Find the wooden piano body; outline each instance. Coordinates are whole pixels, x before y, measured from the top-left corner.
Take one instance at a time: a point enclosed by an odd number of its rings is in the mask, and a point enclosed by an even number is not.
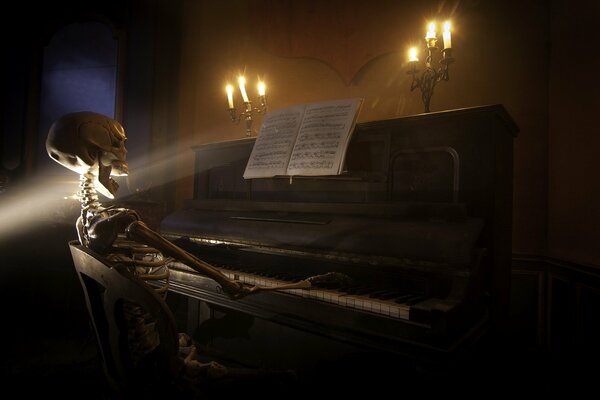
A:
[[[344,272],[354,280],[351,286],[339,287],[326,285],[307,291],[269,292],[234,301],[221,294],[218,285],[181,264],[172,263],[170,290],[188,298],[183,305],[187,328],[207,351],[250,365],[278,368],[311,368],[319,363],[340,361],[357,354],[379,354],[413,362],[430,362],[448,358],[474,341],[482,333],[503,326],[507,312],[510,271],[512,208],[512,146],[517,127],[501,105],[490,105],[358,124],[348,149],[345,172],[339,176],[278,178],[244,180],[242,176],[255,138],[196,146],[194,199],[162,221],[161,234],[242,282],[266,284],[288,282],[328,271]]]

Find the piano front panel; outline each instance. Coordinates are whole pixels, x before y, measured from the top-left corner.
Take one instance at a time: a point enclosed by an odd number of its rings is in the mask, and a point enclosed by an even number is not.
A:
[[[430,202],[458,202],[460,162],[458,154],[452,147],[426,147],[415,149],[402,149],[392,156],[391,179],[391,197],[393,201]]]

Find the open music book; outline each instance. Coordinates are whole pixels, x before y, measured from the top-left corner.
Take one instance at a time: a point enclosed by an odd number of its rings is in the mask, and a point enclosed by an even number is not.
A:
[[[312,176],[325,175],[339,175],[342,171],[346,151],[363,99],[355,98],[294,106],[270,112],[266,115],[250,156],[244,175],[244,179],[273,177],[279,175],[308,175]]]

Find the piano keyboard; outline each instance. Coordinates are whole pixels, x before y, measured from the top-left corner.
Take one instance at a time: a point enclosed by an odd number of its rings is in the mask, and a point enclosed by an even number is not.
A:
[[[426,300],[425,296],[419,294],[403,292],[399,290],[375,288],[366,286],[351,286],[343,288],[331,288],[335,285],[317,285],[308,289],[282,289],[278,291],[291,295],[332,304],[356,310],[380,315],[396,319],[408,320],[411,306]],[[260,285],[258,286],[272,287],[291,283],[309,277],[296,275],[285,276],[283,281],[281,274],[274,274],[278,277],[262,276],[270,273],[263,273],[257,274],[220,267],[217,268],[230,279],[237,280],[249,286]],[[170,268],[187,272],[195,272],[190,267],[178,262],[170,262]]]

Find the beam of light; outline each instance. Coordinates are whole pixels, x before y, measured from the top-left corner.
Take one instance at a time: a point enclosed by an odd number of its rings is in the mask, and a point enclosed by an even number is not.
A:
[[[153,161],[143,164],[131,169],[129,179],[135,187],[129,189],[133,191],[141,191],[157,187],[191,175],[193,174],[193,163],[189,173],[183,172],[177,167],[181,162],[182,157],[186,154],[175,153],[158,158],[153,157]]]
[[[80,203],[72,198],[78,189],[78,177],[73,173],[73,179],[54,180],[38,178],[33,179],[19,186],[10,188],[0,199],[0,241],[16,234],[36,229],[40,224],[62,222],[75,224],[77,210]],[[75,219],[69,221],[74,215]]]
[[[129,168],[128,186],[131,192],[141,191],[153,188],[173,182],[180,179],[194,175],[194,158],[195,154],[191,147],[198,144],[196,138],[191,137],[186,140],[179,139],[171,145],[152,152],[151,156],[138,159],[133,158],[128,160]]]
[[[35,177],[17,186],[10,187],[0,198],[0,242],[20,234],[36,230],[40,225],[57,223],[72,224],[74,230],[75,225],[80,209],[80,203],[77,194],[79,187],[79,180],[77,174],[67,170],[67,175],[59,180],[56,176]],[[155,162],[140,170],[142,178],[152,179],[152,187],[158,186],[176,178],[171,175],[169,179],[164,173],[165,168],[172,169],[179,156],[174,155],[162,160]],[[110,200],[99,194],[99,199],[102,204]],[[117,176],[117,180],[124,179]],[[71,175],[73,179],[68,179]]]
[[[65,169],[65,174],[60,176],[43,176],[35,177],[17,187],[11,187],[0,198],[0,241],[18,233],[34,230],[41,223],[59,223],[72,224],[75,230],[75,223],[79,214],[80,204],[77,196],[79,181],[77,174]],[[197,139],[191,137],[186,141],[179,141],[170,146],[154,152],[148,157],[129,160],[130,174],[134,183],[142,183],[141,187],[130,187],[131,192],[150,189],[194,175],[194,167],[192,146],[197,144]],[[108,202],[108,199],[99,194],[100,203]],[[121,186],[126,177],[115,177]],[[117,205],[120,195],[127,194],[119,191],[116,201]]]
[[[42,224],[57,223],[72,224],[74,228],[80,209],[80,203],[76,194],[79,189],[79,177],[76,173],[66,170],[63,176],[36,176],[17,186],[10,187],[0,198],[0,241],[19,234],[34,230]],[[179,178],[175,173],[177,164],[181,161],[182,153],[193,155],[191,148],[186,146],[184,151],[177,152],[175,147],[163,150],[153,155],[153,161],[141,165],[133,159],[129,164],[138,165],[136,180],[148,182],[143,189],[147,189],[168,183]],[[110,200],[99,194],[99,199],[102,204]],[[189,172],[183,173],[181,177],[193,175],[193,165]],[[116,177],[116,181],[122,181],[125,177]]]

